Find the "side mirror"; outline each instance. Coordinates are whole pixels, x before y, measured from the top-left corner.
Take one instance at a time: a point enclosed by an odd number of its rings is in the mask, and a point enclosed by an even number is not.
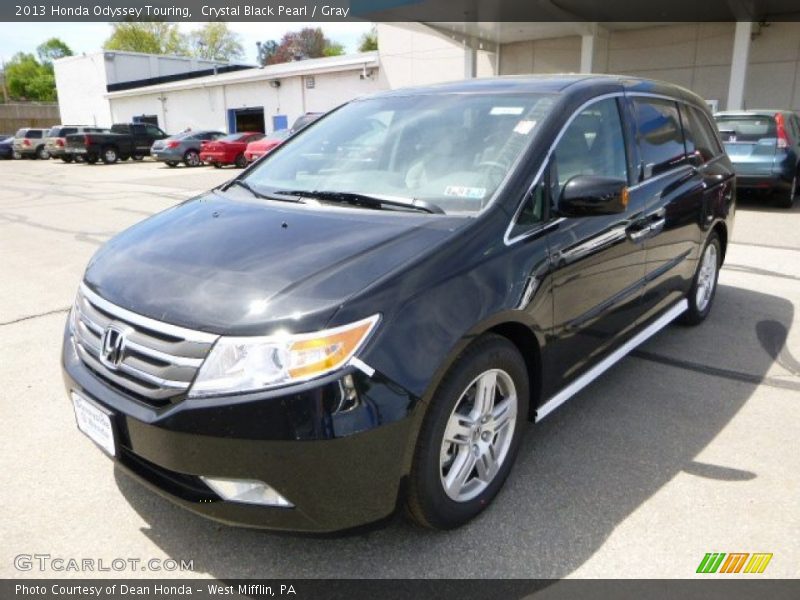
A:
[[[568,180],[562,191],[558,206],[558,211],[565,216],[573,217],[618,214],[626,211],[628,200],[627,182],[623,179],[591,175],[578,175]]]

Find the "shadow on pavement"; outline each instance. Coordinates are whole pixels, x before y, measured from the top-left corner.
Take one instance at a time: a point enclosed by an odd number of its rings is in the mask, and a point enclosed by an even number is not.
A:
[[[142,532],[167,554],[175,558],[194,559],[194,571],[225,579],[249,577],[342,577],[559,578],[574,572],[602,546],[614,529],[681,471],[733,485],[758,477],[758,473],[739,470],[733,465],[713,465],[695,461],[695,457],[722,431],[750,397],[782,350],[774,347],[763,348],[764,328],[756,328],[765,314],[788,330],[793,320],[793,305],[786,299],[721,284],[711,318],[699,328],[670,327],[646,345],[650,353],[679,349],[684,360],[711,361],[748,371],[738,380],[630,356],[546,420],[528,429],[514,470],[497,500],[481,517],[460,530],[442,533],[419,529],[397,515],[382,529],[340,538],[315,538],[233,528],[211,522],[180,509],[115,470],[118,488],[148,525]]]

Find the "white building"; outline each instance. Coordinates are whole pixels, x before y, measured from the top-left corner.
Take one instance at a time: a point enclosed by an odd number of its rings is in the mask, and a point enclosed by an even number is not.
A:
[[[194,73],[208,71],[229,65],[223,62],[173,56],[160,56],[133,52],[102,51],[93,53],[66,57],[53,62],[62,123],[104,126],[110,126],[113,121],[108,93],[110,89],[136,81],[143,82],[155,79],[162,79]]]
[[[62,59],[54,62],[63,122],[105,125],[139,119],[152,120],[171,133],[190,127],[233,131],[258,128],[268,131],[284,127],[305,112],[327,111],[352,98],[377,91],[473,77],[566,72],[611,73],[660,79],[687,87],[707,99],[715,109],[776,108],[800,110],[800,22],[750,23],[684,23],[678,24],[557,22],[551,23],[378,23],[379,52],[315,59],[202,76],[195,72],[215,65],[174,57],[159,57],[129,53],[103,53]]]

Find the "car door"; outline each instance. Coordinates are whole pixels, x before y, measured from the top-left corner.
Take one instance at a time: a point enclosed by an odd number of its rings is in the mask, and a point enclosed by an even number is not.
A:
[[[635,128],[635,151],[638,155],[639,167],[639,183],[630,191],[645,208],[641,221],[634,226],[634,237],[644,245],[646,286],[642,300],[642,320],[646,320],[683,298],[690,285],[704,235],[701,229],[705,215],[711,215],[704,207],[711,183],[710,171],[699,168],[701,159],[695,155],[695,133],[689,141],[685,137],[681,117],[695,121],[687,106],[682,115],[675,100],[660,97],[634,96],[630,102]]]
[[[628,234],[631,224],[641,219],[643,208],[640,198],[630,197],[624,212],[616,214],[562,218],[557,229],[549,236],[552,275],[554,327],[549,354],[551,358],[550,372],[554,374],[557,387],[562,387],[596,362],[597,357],[612,348],[631,331],[639,315],[641,293],[644,277],[644,250],[641,244],[632,241]],[[549,167],[550,187],[556,214],[559,209],[559,198],[567,182],[577,175],[593,175],[620,179],[630,183],[631,178],[626,129],[622,113],[623,97],[617,96],[598,100],[579,111],[563,132],[554,150]]]

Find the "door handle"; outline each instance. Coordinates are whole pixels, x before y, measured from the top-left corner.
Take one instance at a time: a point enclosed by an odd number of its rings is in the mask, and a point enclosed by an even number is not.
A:
[[[662,217],[651,222],[648,229],[649,229],[651,235],[654,236],[662,232],[664,228],[666,219]]]
[[[632,242],[637,243],[644,241],[650,234],[650,226],[646,226],[636,229],[628,229],[626,233],[628,237]]]

